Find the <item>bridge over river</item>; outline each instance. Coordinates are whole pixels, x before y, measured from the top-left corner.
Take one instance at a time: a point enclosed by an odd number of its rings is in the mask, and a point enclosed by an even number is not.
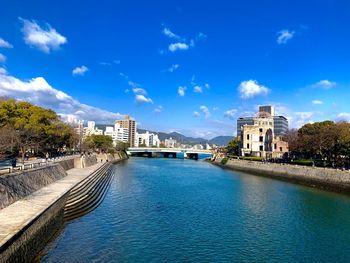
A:
[[[150,158],[154,157],[163,158],[173,158],[192,159],[197,160],[203,158],[211,157],[213,154],[213,152],[209,150],[190,149],[184,148],[155,148],[141,147],[135,148],[137,147],[133,148],[129,148],[126,153],[131,156],[146,157],[150,157]]]

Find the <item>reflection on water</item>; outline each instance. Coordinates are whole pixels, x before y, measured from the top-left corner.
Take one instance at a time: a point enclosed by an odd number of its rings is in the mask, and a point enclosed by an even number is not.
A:
[[[261,177],[224,170],[204,162],[174,159],[159,159],[134,158],[118,165],[112,184],[103,203],[93,212],[65,226],[60,236],[47,246],[42,262],[170,262],[222,262],[227,261],[242,262],[350,262],[350,198],[339,194],[331,193]]]

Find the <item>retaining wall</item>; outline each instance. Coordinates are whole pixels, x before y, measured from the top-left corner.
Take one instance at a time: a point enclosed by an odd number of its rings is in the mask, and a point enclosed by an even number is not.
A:
[[[0,209],[1,209],[15,202],[20,199],[25,197],[47,185],[48,185],[66,176],[66,173],[63,167],[59,164],[51,164],[46,166],[45,166],[22,172],[19,172],[1,176],[0,179]]]
[[[284,164],[264,163],[252,161],[237,160],[235,159],[230,160],[224,165],[221,164],[221,158],[217,158],[214,163],[223,167],[235,170],[251,173],[258,175],[285,180],[297,183],[339,192],[345,192],[350,193],[350,171],[342,171],[334,169],[314,167],[308,167]]]
[[[82,169],[82,172],[75,172],[75,175],[66,176],[65,170],[77,163],[89,166],[97,163],[97,156],[88,156],[85,158],[78,158],[19,173],[12,174],[0,177],[0,219],[0,232],[11,232],[12,238],[1,241],[0,252],[0,263],[7,262],[32,262],[33,260],[44,247],[55,232],[61,227],[63,222],[64,208],[71,189],[87,177],[83,174],[86,169]],[[124,153],[118,153],[113,157],[106,154],[106,161],[117,162],[128,158]],[[5,222],[11,222],[16,225],[21,224],[16,232],[12,231]],[[96,168],[92,167],[87,169],[92,171]],[[21,218],[20,222],[17,217],[20,213]],[[14,202],[25,197],[27,197],[18,202]],[[35,211],[35,217],[31,216]],[[8,206],[2,210],[1,210],[4,206]]]

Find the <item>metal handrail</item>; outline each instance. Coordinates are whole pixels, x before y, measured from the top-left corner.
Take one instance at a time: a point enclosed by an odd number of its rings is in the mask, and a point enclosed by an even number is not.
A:
[[[35,162],[27,163],[16,165],[16,167],[9,166],[2,168],[0,168],[0,175],[12,173],[14,172],[28,170],[43,166],[49,165],[49,164],[65,160],[67,160],[79,157],[81,155],[70,155],[68,156],[64,156],[51,158],[46,160],[45,159],[41,159],[40,161]]]

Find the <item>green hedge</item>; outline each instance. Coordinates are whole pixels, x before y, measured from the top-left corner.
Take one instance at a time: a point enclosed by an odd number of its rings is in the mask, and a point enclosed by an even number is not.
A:
[[[301,165],[308,166],[312,166],[314,162],[311,160],[305,159],[302,159],[298,160],[294,160],[290,163],[292,164]]]
[[[261,157],[256,157],[253,156],[249,157],[240,157],[244,160],[255,161],[259,161],[259,162],[263,161],[263,158]]]
[[[224,165],[228,162],[229,158],[224,158],[221,160],[221,164]]]

